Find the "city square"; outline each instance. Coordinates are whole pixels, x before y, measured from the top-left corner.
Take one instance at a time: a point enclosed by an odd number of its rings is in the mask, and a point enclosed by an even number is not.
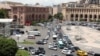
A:
[[[29,4],[25,1],[20,0],[19,2],[15,0],[14,1],[10,0],[5,1],[3,0],[1,1],[0,2],[0,56],[100,56],[100,17],[100,0],[75,0],[71,1],[63,0],[62,1],[60,0],[56,2],[51,0],[44,1],[36,0],[38,1],[32,0]]]

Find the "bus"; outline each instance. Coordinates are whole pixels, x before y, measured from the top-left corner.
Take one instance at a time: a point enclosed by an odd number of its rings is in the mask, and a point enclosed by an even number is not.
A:
[[[61,50],[62,49],[64,48],[64,44],[62,40],[59,40],[58,42],[58,46]]]

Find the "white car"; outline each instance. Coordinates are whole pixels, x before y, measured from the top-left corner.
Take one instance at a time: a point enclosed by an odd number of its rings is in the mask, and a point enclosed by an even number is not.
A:
[[[18,46],[18,48],[24,50],[25,48],[26,47],[20,46]]]
[[[43,39],[43,43],[46,44],[48,43],[46,39]]]
[[[68,55],[72,54],[72,51],[67,48],[64,48],[62,51],[63,54],[67,54]]]
[[[53,44],[51,43],[49,43],[48,48],[54,47],[53,46]]]
[[[52,50],[57,50],[57,47],[53,46],[53,44],[49,43],[48,48]]]
[[[35,50],[32,50],[30,51],[33,56],[35,54]]]
[[[39,56],[46,56],[43,54],[39,54]]]

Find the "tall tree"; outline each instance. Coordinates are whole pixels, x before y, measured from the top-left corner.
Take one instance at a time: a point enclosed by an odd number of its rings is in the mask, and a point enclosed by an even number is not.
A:
[[[17,44],[15,40],[6,38],[0,37],[0,56],[15,56],[16,53],[18,49]]]
[[[8,17],[8,13],[7,10],[3,9],[0,9],[0,18],[4,18]]]
[[[58,13],[54,15],[54,17],[60,20],[63,20],[63,14],[62,13]]]
[[[53,21],[53,16],[51,15],[49,15],[48,18],[49,21]]]

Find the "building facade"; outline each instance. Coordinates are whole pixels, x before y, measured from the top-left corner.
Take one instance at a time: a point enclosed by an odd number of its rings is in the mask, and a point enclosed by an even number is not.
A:
[[[5,9],[8,13],[8,17],[11,18],[11,6],[24,5],[22,3],[14,2],[7,1],[4,1],[0,2],[0,9]]]
[[[34,21],[47,20],[50,13],[49,10],[50,8],[49,7],[35,6],[29,6],[26,5],[22,6],[12,6],[11,14],[11,18],[14,18],[15,21],[18,21],[19,24],[24,25],[29,25]]]
[[[49,15],[52,15],[53,14],[52,9],[53,8],[48,6],[47,8],[47,6],[43,6],[38,3],[36,3],[36,5],[22,4],[23,3],[14,2],[6,1],[2,1],[4,2],[0,2],[0,9],[4,9],[7,10],[9,18],[13,18],[15,23],[16,22],[18,23],[16,24],[24,25],[28,25],[29,23],[29,25],[34,21],[47,20]]]
[[[88,21],[86,22],[95,21],[100,21],[100,4],[96,2],[98,1],[99,3],[100,0],[88,0],[88,3],[87,0],[83,0],[85,1],[81,0],[81,3],[82,3],[84,4],[77,3],[68,3],[63,5],[62,8],[62,12],[64,17],[63,18],[64,20],[73,21]],[[73,6],[68,6],[68,5],[72,5]],[[85,4],[85,2],[86,2],[86,3]],[[95,3],[94,4],[94,2],[95,2]]]

